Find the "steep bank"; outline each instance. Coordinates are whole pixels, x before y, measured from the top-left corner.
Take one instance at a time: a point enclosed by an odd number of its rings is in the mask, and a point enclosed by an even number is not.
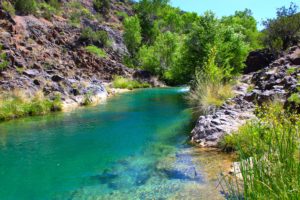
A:
[[[0,11],[0,35],[1,55],[0,62],[4,65],[0,69],[0,92],[7,92],[16,90],[21,91],[28,97],[32,97],[35,93],[39,92],[43,93],[46,98],[53,99],[57,96],[60,96],[65,108],[82,105],[87,101],[95,103],[105,100],[108,95],[106,87],[112,80],[115,75],[130,78],[140,78],[138,73],[122,64],[123,56],[129,54],[123,40],[122,31],[122,17],[119,13],[128,15],[132,15],[131,4],[117,1],[112,1],[110,10],[106,17],[98,19],[98,14],[93,6],[92,0],[83,0],[76,3],[63,1],[61,7],[60,15],[52,14],[51,17],[46,19],[44,15],[20,15],[12,16],[1,8]],[[107,41],[108,45],[104,45],[102,41],[98,40],[91,42],[82,38],[82,34],[87,27],[96,32],[102,31],[102,34],[107,35]],[[100,49],[104,55],[100,56],[88,51],[86,47],[94,43],[101,47]],[[70,19],[73,14],[78,14],[76,24]]]
[[[255,118],[254,110],[256,105],[261,105],[269,101],[278,100],[282,101],[286,107],[291,106],[297,109],[296,101],[299,100],[300,56],[300,46],[295,46],[291,48],[279,58],[261,70],[257,72],[242,76],[240,85],[239,83],[235,89],[238,94],[237,96],[231,99],[227,100],[225,104],[220,107],[215,113],[204,116],[200,116],[195,127],[192,132],[191,141],[196,144],[202,147],[217,147],[219,142],[226,134],[230,134],[238,129],[242,125],[249,120]]]

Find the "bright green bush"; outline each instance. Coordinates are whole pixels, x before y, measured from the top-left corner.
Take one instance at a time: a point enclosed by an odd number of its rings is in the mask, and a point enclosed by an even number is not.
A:
[[[20,12],[22,14],[34,14],[37,10],[37,2],[34,0],[16,0],[15,5],[15,7],[16,11]]]
[[[113,81],[112,86],[115,88],[126,89],[130,89],[130,90],[138,88],[147,88],[152,86],[148,83],[144,83],[134,80],[133,80],[119,76],[115,76]]]
[[[95,55],[96,56],[101,57],[99,58],[103,58],[107,57],[107,55],[105,51],[99,48],[98,47],[93,45],[88,45],[90,46],[85,47],[85,50],[90,53]]]
[[[15,9],[13,5],[8,1],[4,0],[5,1],[2,1],[1,5],[3,9],[4,10],[10,14],[10,15],[14,16],[15,14]]]

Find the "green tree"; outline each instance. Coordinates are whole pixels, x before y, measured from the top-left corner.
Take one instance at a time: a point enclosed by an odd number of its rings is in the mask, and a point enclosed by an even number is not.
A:
[[[179,38],[177,34],[169,32],[167,32],[159,35],[156,40],[154,44],[150,46],[144,46],[140,49],[138,57],[142,68],[160,76],[161,78],[166,79],[171,78],[168,74],[168,73],[175,64],[177,59],[177,55],[179,47]]]
[[[129,52],[133,58],[136,54],[141,44],[142,39],[141,32],[141,28],[139,18],[136,16],[132,16],[134,17],[129,17],[125,18],[124,23],[125,32],[124,33],[124,40]]]
[[[251,10],[247,9],[243,11],[236,11],[234,15],[229,16],[221,18],[221,23],[225,25],[225,26],[229,26],[233,28],[235,33],[240,33],[245,36],[245,40],[251,47],[251,49],[257,49],[261,48],[260,39],[260,33],[257,28],[257,23],[255,19],[252,14]]]
[[[298,13],[298,8],[296,4],[293,3],[292,2],[288,8],[284,7],[277,9],[277,17],[274,19],[268,19],[262,23],[265,25],[265,30],[263,31],[264,35],[264,39],[263,40],[265,45],[275,51],[288,49],[287,48],[290,46],[295,45],[299,42],[300,38],[300,13]]]
[[[135,7],[135,11],[136,11],[140,20],[140,25],[141,23],[143,41],[147,44],[153,44],[157,35],[158,35],[158,28],[156,19],[159,14],[167,5],[169,1],[170,0],[141,0]]]

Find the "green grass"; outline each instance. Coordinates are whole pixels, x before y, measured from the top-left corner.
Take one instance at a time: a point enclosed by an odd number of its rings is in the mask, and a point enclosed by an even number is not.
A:
[[[187,97],[188,102],[201,113],[207,113],[212,109],[222,106],[225,101],[230,98],[234,96],[234,94],[232,90],[232,86],[233,85],[224,83],[212,82],[205,80],[197,80],[197,82],[195,88],[191,91]]]
[[[152,86],[148,83],[144,83],[134,80],[133,80],[119,76],[115,76],[113,81],[112,86],[115,88],[126,89],[130,89],[130,90],[138,88],[148,88]]]
[[[299,138],[300,118],[298,114],[289,113],[283,109],[282,105],[277,103],[269,105],[259,111],[259,120],[247,124],[239,130],[237,134],[225,137],[223,142],[223,146],[236,150],[242,164],[240,165],[242,180],[234,177],[226,177],[222,179],[223,190],[227,193],[228,199],[283,199],[299,199],[300,195],[300,161]]]
[[[27,116],[31,116],[42,115],[52,112],[61,110],[62,108],[60,97],[58,96],[53,100],[46,99],[41,93],[37,93],[33,98],[28,98],[23,94],[19,92],[16,92],[8,94],[3,94],[1,95],[0,104],[0,121],[4,121],[23,117]]]
[[[105,51],[101,49],[96,46],[92,45],[88,45],[90,46],[85,47],[85,50],[90,53],[93,54],[98,57],[102,58],[106,58],[107,56],[106,52]]]

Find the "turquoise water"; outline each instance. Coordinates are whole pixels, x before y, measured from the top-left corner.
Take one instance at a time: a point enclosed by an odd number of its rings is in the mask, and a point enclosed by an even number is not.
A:
[[[195,164],[191,155],[190,148],[186,143],[190,129],[191,115],[183,98],[184,92],[183,88],[168,88],[164,89],[152,89],[140,90],[120,95],[111,99],[107,103],[94,107],[80,109],[73,112],[57,114],[12,121],[0,124],[0,200],[32,199],[180,199],[195,194],[195,199],[200,198],[199,190],[207,191],[207,182],[204,173],[201,169],[201,164]],[[205,197],[210,194],[202,193]]]

